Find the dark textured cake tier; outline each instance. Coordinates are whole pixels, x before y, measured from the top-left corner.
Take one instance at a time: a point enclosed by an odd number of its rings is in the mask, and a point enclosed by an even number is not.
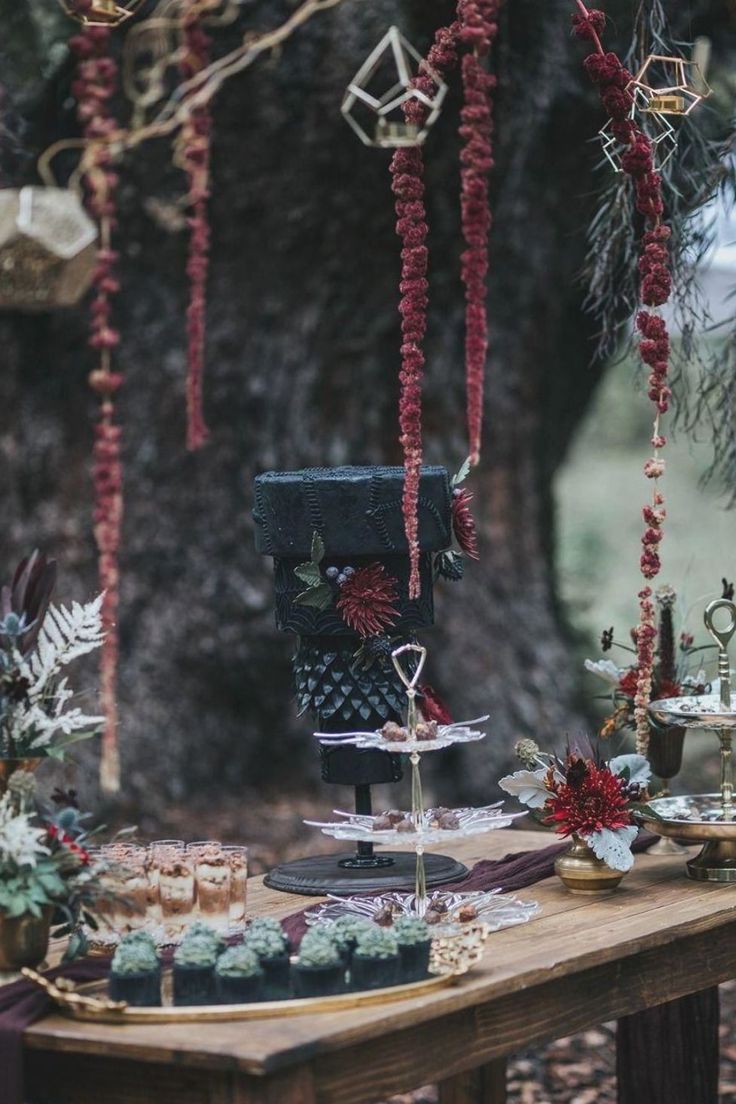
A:
[[[320,532],[328,555],[382,558],[390,554],[408,555],[402,508],[404,468],[347,466],[335,468],[315,468],[292,472],[266,472],[256,477],[254,517],[257,526],[255,547],[263,554],[285,559],[308,559],[314,531]],[[440,551],[451,544],[451,490],[448,472],[442,467],[424,466],[422,470],[419,492],[419,544],[422,552]]]

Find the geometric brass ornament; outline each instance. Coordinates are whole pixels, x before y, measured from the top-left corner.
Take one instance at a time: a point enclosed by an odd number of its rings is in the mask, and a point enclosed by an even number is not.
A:
[[[85,26],[116,26],[124,22],[133,15],[141,0],[58,0],[67,15],[76,20]]]
[[[645,111],[674,115],[687,116],[712,92],[697,63],[678,57],[652,54],[647,57],[637,73],[627,86],[627,91],[642,90],[646,99]]]
[[[628,87],[634,99],[628,118],[635,119],[652,144],[654,170],[660,171],[665,167],[674,154],[677,147],[677,133],[663,113],[651,109],[651,95],[641,87],[631,82]],[[604,155],[617,173],[622,172],[621,157],[627,147],[619,143],[612,132],[613,121],[609,119],[599,132]]]
[[[431,127],[436,120],[447,92],[447,85],[437,73],[428,66],[422,57],[404,37],[396,26],[392,25],[357,72],[347,89],[341,105],[341,111],[346,120],[365,145],[386,148],[418,146],[424,142]],[[418,101],[427,111],[420,124],[406,122],[402,106],[412,99]],[[421,65],[421,74],[432,79],[436,91],[430,96],[413,86],[414,72]]]
[[[96,264],[97,227],[86,212],[77,194],[70,189],[29,186],[19,189],[0,189],[0,308],[27,310],[44,310],[77,304],[90,285]]]

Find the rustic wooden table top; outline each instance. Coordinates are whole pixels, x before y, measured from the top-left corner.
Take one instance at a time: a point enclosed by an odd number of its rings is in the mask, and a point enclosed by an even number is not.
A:
[[[115,1070],[115,1086],[133,1062],[140,1078],[150,1078],[148,1098],[167,1099],[161,1068],[188,1070],[192,1086],[208,1071],[240,1085],[238,1092],[188,1096],[179,1088],[178,1100],[286,1101],[355,1104],[453,1075],[536,1043],[718,984],[736,974],[736,887],[694,882],[685,877],[684,858],[641,856],[615,895],[601,899],[572,896],[553,878],[518,893],[524,899],[538,901],[543,909],[531,922],[490,935],[484,961],[457,987],[399,1003],[341,1012],[253,1022],[123,1027],[77,1023],[54,1013],[26,1032],[29,1069],[45,1056],[48,1068],[70,1069],[69,1058],[80,1068],[96,1055],[98,1092],[105,1067]],[[466,863],[550,844],[546,832],[500,831],[457,845],[452,852]],[[271,892],[256,878],[249,885],[249,912],[283,917],[316,900]],[[147,1098],[132,1091],[109,1097],[127,1101]],[[83,1093],[62,1099],[86,1099]]]

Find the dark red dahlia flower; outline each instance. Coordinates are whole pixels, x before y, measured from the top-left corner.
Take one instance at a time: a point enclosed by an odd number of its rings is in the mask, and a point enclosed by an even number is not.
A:
[[[546,823],[553,824],[557,833],[565,837],[578,832],[584,836],[605,829],[614,830],[631,825],[632,819],[628,807],[624,781],[605,767],[598,767],[589,759],[585,764],[585,771],[573,783],[550,780],[550,788],[554,791],[546,806],[548,813]]]
[[[470,492],[464,489],[456,489],[453,496],[452,507],[452,525],[458,544],[464,553],[473,559],[478,560],[479,556],[476,523],[471,511],[470,506],[473,496]]]
[[[374,563],[358,569],[342,583],[336,605],[339,612],[350,628],[363,638],[375,635],[394,625],[400,614],[394,603],[398,600],[398,584],[396,579],[388,573],[382,564]]]

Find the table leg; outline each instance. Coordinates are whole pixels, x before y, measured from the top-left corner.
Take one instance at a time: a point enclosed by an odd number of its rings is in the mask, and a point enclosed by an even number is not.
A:
[[[506,1086],[506,1059],[498,1059],[483,1066],[454,1076],[439,1084],[439,1104],[506,1104],[507,1099]]]
[[[711,988],[624,1018],[619,1021],[617,1037],[618,1104],[714,1104],[718,1104],[719,1046],[719,1000],[717,988]]]

